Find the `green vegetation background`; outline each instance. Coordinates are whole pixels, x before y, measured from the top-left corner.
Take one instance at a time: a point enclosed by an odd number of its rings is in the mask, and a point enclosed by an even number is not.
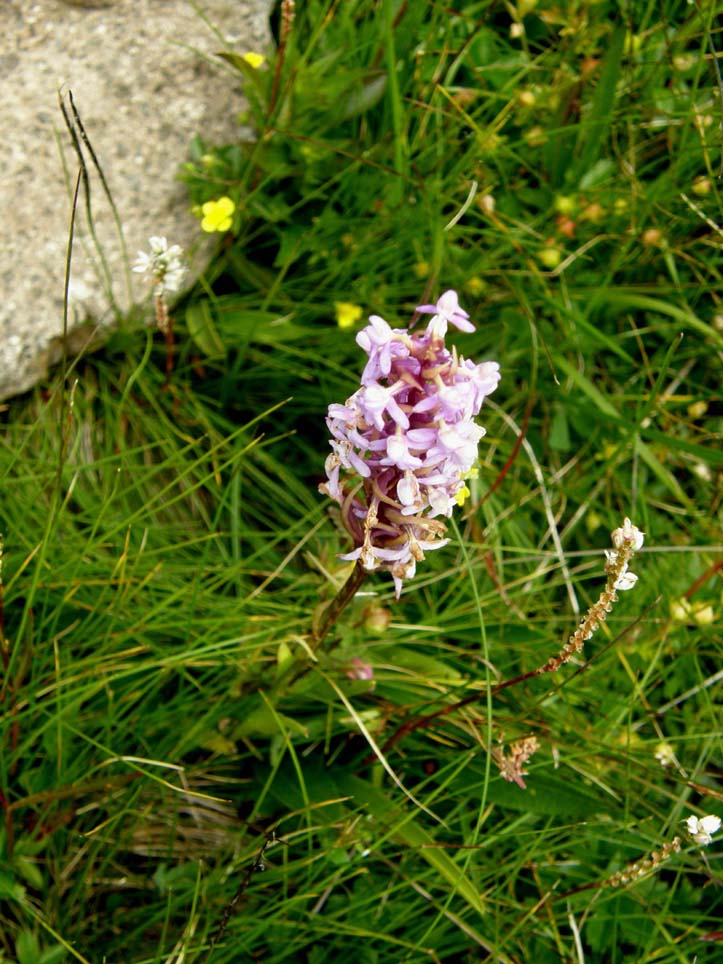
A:
[[[195,141],[183,170],[193,204],[230,195],[237,218],[200,283],[176,307],[176,356],[170,387],[164,389],[165,343],[150,327],[128,320],[102,353],[77,360],[50,385],[6,406],[0,453],[0,529],[4,535],[0,868],[0,961],[53,962],[360,962],[714,962],[721,950],[721,843],[702,851],[682,833],[686,814],[723,813],[721,732],[722,354],[721,93],[716,68],[723,4],[672,2],[393,2],[305,0],[279,55],[257,70],[226,50],[229,84],[245,78],[257,140],[222,146]],[[371,578],[309,669],[305,637],[318,604],[331,598],[349,570],[336,557],[350,547],[317,489],[326,455],[325,409],[352,394],[364,361],[351,330],[337,326],[335,302],[350,302],[399,326],[447,288],[456,288],[478,331],[453,338],[467,358],[499,360],[504,380],[483,413],[480,473],[448,547],[426,560],[397,603],[385,576]],[[647,534],[633,568],[641,579],[586,647],[585,662],[490,695],[490,683],[524,674],[555,654],[603,585],[603,549],[626,514]],[[502,780],[489,751],[533,734],[540,741],[523,788]],[[646,876],[621,888],[606,883],[613,873],[660,850],[678,834],[683,848]],[[399,726],[479,691],[479,702],[434,720],[382,751]],[[372,682],[346,676],[353,658],[373,667]]]

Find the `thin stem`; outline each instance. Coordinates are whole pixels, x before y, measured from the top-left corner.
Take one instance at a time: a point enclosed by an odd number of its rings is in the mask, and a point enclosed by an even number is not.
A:
[[[384,744],[381,751],[385,754],[412,732],[429,727],[434,720],[451,714],[486,698],[487,690],[474,692],[459,700],[427,715],[410,719],[400,724]],[[493,697],[503,690],[556,670],[560,666],[553,666],[549,663],[513,678],[494,684],[489,691]],[[591,662],[612,647],[636,626],[659,601],[659,598],[616,636],[597,654],[578,668],[577,672],[567,679],[567,683],[576,675],[588,668]],[[369,756],[365,762],[372,760]]]
[[[359,589],[367,573],[358,560],[351,574],[336,596],[321,613],[314,622],[311,635],[312,648],[316,650],[320,645],[331,628],[336,622],[343,611],[353,598]]]
[[[281,17],[278,49],[275,69],[267,115],[269,121],[272,117],[277,105],[279,94],[281,76],[286,53],[288,39],[294,21],[295,11],[295,3],[291,0],[283,0],[281,7]]]
[[[169,315],[165,332],[164,331],[166,346],[165,387],[170,385],[173,370],[174,358],[174,345],[173,322],[172,316]]]
[[[220,923],[211,941],[205,958],[205,962],[209,961],[216,946],[225,933],[232,914],[236,911],[239,903],[249,886],[255,874],[265,870],[264,856],[268,848],[277,842],[273,834],[267,837],[244,876],[235,894],[225,909]]]

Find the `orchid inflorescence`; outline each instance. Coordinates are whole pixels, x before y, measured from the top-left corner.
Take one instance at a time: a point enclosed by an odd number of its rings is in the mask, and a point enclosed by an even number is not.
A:
[[[398,598],[404,580],[412,577],[425,552],[445,546],[446,525],[440,517],[450,517],[455,505],[461,505],[469,492],[464,480],[472,475],[479,442],[486,430],[474,422],[485,397],[495,390],[500,378],[499,365],[491,360],[477,365],[444,346],[449,323],[465,333],[475,331],[454,290],[446,291],[434,305],[421,305],[416,312],[433,315],[423,333],[391,328],[384,319],[374,314],[355,340],[368,356],[359,388],[344,404],[330,404],[326,421],[330,431],[332,452],[325,461],[327,480],[319,489],[341,505],[341,520],[355,541],[355,548],[340,558],[358,561],[365,571],[390,570]]]

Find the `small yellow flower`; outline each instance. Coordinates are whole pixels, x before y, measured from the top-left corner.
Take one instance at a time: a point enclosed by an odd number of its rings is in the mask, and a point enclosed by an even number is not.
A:
[[[232,220],[235,209],[235,203],[228,197],[224,196],[215,201],[208,201],[202,205],[201,210],[203,216],[201,224],[202,230],[208,233],[228,231],[232,224]]]
[[[351,328],[362,316],[363,311],[361,307],[353,303],[343,302],[335,302],[336,318],[338,326],[343,330]]]
[[[716,615],[712,606],[702,601],[690,604],[692,603],[684,597],[678,600],[674,600],[670,602],[670,611],[671,617],[675,622],[684,623],[694,623],[699,626],[704,626],[711,625],[716,619]]]
[[[704,605],[693,609],[693,618],[696,624],[700,626],[705,626],[713,624],[716,620],[716,615],[712,605]]]
[[[578,205],[574,196],[568,195],[559,195],[555,197],[553,206],[555,211],[560,214],[569,215],[575,213]]]
[[[242,59],[254,69],[257,69],[263,65],[266,60],[265,56],[256,52],[248,52],[243,55]]]
[[[533,90],[527,89],[517,92],[517,100],[522,107],[529,108],[534,106],[537,100],[537,98]]]
[[[685,623],[689,618],[691,611],[691,607],[687,600],[684,597],[678,600],[672,600],[669,605],[671,618],[676,622]]]
[[[538,253],[538,258],[545,268],[552,270],[559,266],[562,259],[562,251],[554,245],[547,244],[542,247]]]
[[[472,276],[466,280],[464,285],[465,291],[469,292],[471,295],[476,296],[482,293],[487,286],[486,282],[478,276]]]
[[[675,755],[672,745],[666,741],[662,741],[656,746],[654,754],[655,758],[661,766],[665,768],[671,766],[675,761]]]
[[[430,269],[429,262],[422,260],[417,262],[416,262],[413,268],[416,277],[420,279],[424,279],[429,275]]]
[[[625,37],[623,48],[624,53],[630,55],[635,55],[639,53],[643,44],[643,40],[642,36],[628,32]]]
[[[547,135],[543,127],[539,125],[535,125],[527,130],[523,135],[525,140],[530,147],[538,147],[544,145],[547,141]]]
[[[457,505],[462,506],[470,495],[470,489],[465,485],[463,485],[456,494],[455,499]]]
[[[700,419],[705,415],[708,409],[708,403],[702,400],[700,400],[690,404],[687,409],[687,412],[690,417],[694,419]]]
[[[605,209],[600,203],[595,202],[586,206],[580,214],[580,220],[585,220],[598,225],[605,215]]]
[[[696,63],[696,57],[693,55],[677,55],[679,56],[674,56],[672,61],[674,68],[678,71],[683,72],[692,68]]]
[[[603,524],[603,518],[597,511],[592,510],[585,516],[585,523],[588,532],[592,534]]]
[[[710,179],[704,176],[699,176],[694,179],[691,189],[697,196],[706,196],[712,191],[712,183]]]

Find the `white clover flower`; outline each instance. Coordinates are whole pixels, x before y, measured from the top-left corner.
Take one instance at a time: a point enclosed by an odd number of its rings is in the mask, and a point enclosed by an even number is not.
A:
[[[182,248],[178,245],[168,246],[167,239],[161,236],[151,236],[149,241],[150,252],[138,252],[138,256],[132,270],[143,275],[150,281],[154,283],[156,296],[160,296],[177,293],[181,288],[186,272]]]
[[[721,826],[721,818],[716,815],[707,815],[701,818],[691,815],[685,820],[688,832],[694,841],[702,846],[706,846],[712,842],[712,835],[716,833]]]

